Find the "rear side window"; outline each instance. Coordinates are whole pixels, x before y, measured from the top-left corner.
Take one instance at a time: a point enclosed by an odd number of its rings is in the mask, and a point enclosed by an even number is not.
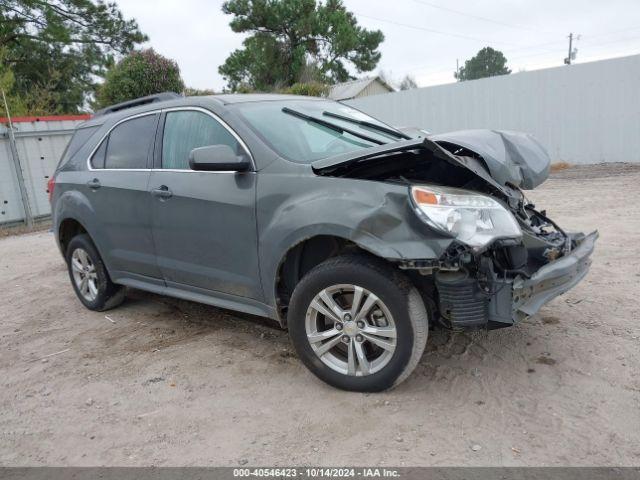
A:
[[[188,160],[189,153],[195,148],[221,144],[228,145],[238,154],[242,154],[242,148],[234,136],[219,122],[212,117],[202,112],[196,111],[176,111],[167,113],[164,127],[162,149],[162,169],[189,169]]]
[[[101,146],[101,149],[106,142],[106,154],[104,158],[104,168],[109,169],[143,169],[147,168],[147,160],[154,137],[155,133],[157,114],[151,114],[124,121],[115,127]],[[94,168],[99,168],[100,159],[95,157]]]
[[[71,139],[61,157],[59,164],[59,167],[63,165],[78,152],[78,151],[89,139],[96,131],[100,126],[92,126],[90,127],[80,128],[75,131]]]

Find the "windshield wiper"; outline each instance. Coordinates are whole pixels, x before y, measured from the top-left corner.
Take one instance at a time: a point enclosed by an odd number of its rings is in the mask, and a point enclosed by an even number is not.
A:
[[[385,144],[385,142],[355,131],[310,115],[286,107],[282,107],[282,112],[305,120],[325,127],[338,132],[342,134],[346,133],[366,141],[379,145]]]
[[[327,111],[324,111],[323,115],[359,125],[384,133],[388,134],[397,138],[404,139],[411,139],[411,137],[403,133],[387,127],[383,126],[364,120],[360,120],[346,116]]]

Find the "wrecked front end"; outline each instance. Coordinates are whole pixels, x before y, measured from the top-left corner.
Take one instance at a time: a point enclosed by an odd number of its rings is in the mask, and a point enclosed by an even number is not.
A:
[[[432,230],[436,237],[447,236],[451,239],[447,247],[434,258],[406,258],[397,263],[421,288],[435,317],[445,326],[452,329],[498,328],[510,325],[536,313],[544,304],[573,287],[587,274],[598,233],[583,234],[568,233],[527,200],[521,188],[532,188],[543,182],[548,172],[548,158],[545,151],[530,137],[507,132],[491,132],[491,149],[479,154],[482,148],[472,150],[472,144],[466,141],[456,143],[453,138],[409,140],[370,149],[365,155],[346,155],[316,162],[313,166],[317,174],[404,184],[408,190],[408,208]],[[432,240],[426,235],[424,242]]]
[[[556,251],[557,247],[537,242],[499,240],[480,253],[459,244],[453,244],[443,257],[426,269],[413,262],[404,265],[405,269],[415,270],[423,275],[432,275],[437,298],[436,305],[441,322],[451,329],[498,328],[511,325],[518,321],[535,314],[546,303],[575,286],[586,274],[591,263],[590,259],[598,233],[594,232],[588,235],[568,233],[566,237],[569,247],[554,260],[545,254]]]

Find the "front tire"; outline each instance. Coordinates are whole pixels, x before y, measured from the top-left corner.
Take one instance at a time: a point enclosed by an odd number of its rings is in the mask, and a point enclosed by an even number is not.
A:
[[[368,392],[381,391],[392,387],[405,380],[417,365],[425,348],[428,331],[428,316],[420,294],[402,273],[374,257],[363,255],[344,255],[327,260],[307,273],[294,290],[289,307],[288,318],[289,332],[298,355],[306,366],[318,377],[330,385],[346,390]]]
[[[76,295],[86,308],[96,311],[104,311],[115,307],[122,303],[125,293],[124,287],[113,283],[95,246],[88,235],[82,234],[74,237],[69,243],[66,254],[69,276]]]

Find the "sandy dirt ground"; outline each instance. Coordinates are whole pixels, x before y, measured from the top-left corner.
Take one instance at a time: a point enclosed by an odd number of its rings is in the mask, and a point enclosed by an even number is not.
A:
[[[479,465],[506,466],[539,465],[640,465],[640,168],[624,165],[571,168],[554,176],[529,196],[565,228],[573,230],[600,229],[601,235],[590,274],[578,287],[544,307],[540,314],[510,329],[470,334],[431,333],[425,354],[412,377],[395,390],[379,394],[344,393],[327,386],[308,373],[295,356],[286,333],[265,320],[136,291],[130,292],[124,305],[105,314],[88,311],[76,300],[51,233],[44,232],[0,238],[0,465],[218,465],[356,465],[360,466]]]

